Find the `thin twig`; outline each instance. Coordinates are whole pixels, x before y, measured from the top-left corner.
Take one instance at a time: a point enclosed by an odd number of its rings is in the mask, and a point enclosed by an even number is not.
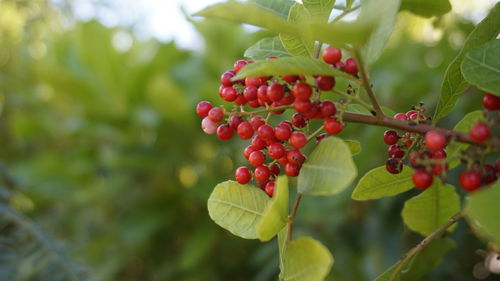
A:
[[[288,217],[288,225],[287,238],[287,242],[289,242],[292,240],[293,224],[298,208],[299,205],[302,197],[302,193],[298,192],[296,195],[294,203],[291,211],[289,216]]]
[[[359,71],[361,75],[362,84],[366,91],[369,97],[375,111],[375,113],[378,119],[383,119],[384,115],[380,106],[376,98],[369,80],[367,72],[360,55],[359,51],[356,48],[354,51],[354,56],[359,69]]]
[[[334,88],[334,89],[330,90],[334,93],[343,96],[343,97],[354,101],[362,106],[368,110],[370,111],[374,110],[372,109],[374,108],[360,98],[346,93],[341,91]]]
[[[339,15],[335,18],[333,19],[331,23],[333,23],[339,21],[345,16],[351,12],[352,12],[360,8],[361,6],[360,5],[350,8],[343,9],[345,10]]]

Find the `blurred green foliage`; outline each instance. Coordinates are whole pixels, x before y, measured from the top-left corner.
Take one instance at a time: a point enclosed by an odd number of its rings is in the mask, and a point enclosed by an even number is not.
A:
[[[55,11],[44,1],[0,1],[0,119],[1,203],[32,219],[39,228],[59,242],[64,250],[98,280],[194,280],[275,280],[278,272],[277,246],[275,242],[265,244],[236,238],[219,228],[208,218],[205,201],[216,184],[232,176],[234,168],[243,164],[242,141],[223,142],[202,133],[194,107],[199,100],[218,101],[218,76],[241,57],[246,48],[269,34],[262,32],[250,33],[241,27],[218,21],[191,21],[205,40],[204,52],[183,51],[172,42],[139,41],[127,30],[105,27],[96,21],[78,22],[62,27],[60,23],[60,12]],[[405,249],[415,244],[419,237],[404,228],[400,216],[402,204],[413,192],[394,198],[365,203],[352,202],[350,189],[333,198],[305,198],[298,217],[297,232],[320,238],[333,252],[336,262],[329,280],[371,280],[397,260]],[[433,21],[434,28],[445,31],[433,40],[426,42],[408,31],[432,22],[403,14],[387,49],[372,69],[374,86],[383,103],[396,111],[407,111],[411,105],[423,100],[431,113],[437,99],[444,70],[456,53],[459,45],[473,25],[455,16]],[[483,245],[472,236],[464,225],[460,225],[454,236],[460,247],[445,257],[444,264],[429,280],[471,280],[472,266],[481,259],[472,252]],[[352,124],[340,136],[362,142],[362,152],[354,157],[361,174],[386,162],[385,147],[381,137],[383,129]],[[452,114],[441,123],[450,128],[467,112],[480,107],[479,96],[471,87]],[[118,35],[133,39],[130,50],[120,51],[114,44]],[[0,267],[10,265],[0,260]]]

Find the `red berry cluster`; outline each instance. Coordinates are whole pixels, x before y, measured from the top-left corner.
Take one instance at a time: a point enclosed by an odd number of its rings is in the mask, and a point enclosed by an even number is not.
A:
[[[344,125],[336,115],[337,111],[335,103],[330,100],[321,99],[321,92],[333,89],[335,85],[335,78],[331,76],[314,75],[314,83],[308,83],[305,76],[298,74],[275,77],[249,77],[242,80],[234,81],[233,77],[246,65],[253,61],[237,60],[232,69],[221,74],[221,85],[219,89],[219,95],[224,101],[232,102],[236,105],[234,111],[228,112],[220,107],[215,107],[208,101],[199,102],[195,110],[202,119],[201,125],[204,132],[208,134],[216,134],[219,139],[224,141],[232,138],[235,133],[243,140],[251,140],[249,145],[244,149],[243,153],[250,165],[254,167],[253,171],[244,166],[237,168],[235,172],[235,180],[241,184],[246,184],[253,178],[261,189],[271,196],[274,192],[275,184],[275,179],[281,172],[283,166],[286,176],[297,177],[306,158],[301,150],[309,140],[304,130],[310,119],[322,119],[325,133],[316,137],[317,142],[328,135],[334,135],[340,133],[343,129]],[[325,49],[323,55],[324,61],[354,75],[357,73],[357,65],[353,59],[348,59],[343,64],[340,60],[342,56],[340,49],[330,47]],[[269,119],[271,114],[281,115],[287,108],[295,111],[290,120],[284,120],[274,126],[270,124]],[[264,108],[253,112],[244,111],[244,105],[254,108]],[[266,114],[263,118],[259,113]]]

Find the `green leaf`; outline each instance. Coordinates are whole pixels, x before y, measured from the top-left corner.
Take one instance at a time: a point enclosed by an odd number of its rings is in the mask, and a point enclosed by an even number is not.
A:
[[[464,79],[460,67],[465,56],[469,51],[482,44],[497,37],[500,32],[500,2],[498,2],[490,12],[490,14],[477,25],[473,31],[469,34],[461,51],[448,67],[445,74],[442,85],[440,99],[433,118],[433,124],[435,124],[449,113],[454,107],[458,98],[469,85]]]
[[[419,281],[424,279],[427,274],[441,262],[441,259],[447,252],[456,247],[456,245],[454,241],[448,238],[440,238],[432,241],[420,252],[413,257],[397,274],[393,280],[396,281]],[[393,275],[400,262],[399,261],[375,279],[375,281],[389,281]]]
[[[248,2],[254,3],[275,13],[279,15],[284,18],[287,18],[290,9],[295,3],[295,1],[291,0],[251,0]]]
[[[281,42],[279,37],[267,37],[269,38],[264,38],[260,40],[245,51],[244,56],[254,59],[254,60],[265,59],[270,56],[281,57],[291,56],[284,48]]]
[[[332,256],[328,249],[319,242],[309,237],[300,237],[287,244],[284,252],[283,263],[283,270],[280,274],[280,280],[289,281],[317,281],[324,280],[330,271],[334,261]]]
[[[311,154],[309,158],[303,165],[298,180],[298,191],[304,194],[317,195],[333,195],[342,191],[352,183],[357,174],[357,169],[352,158],[351,152],[348,146],[342,139],[335,137],[327,137],[319,143]]]
[[[449,12],[452,8],[448,0],[402,0],[401,5],[401,10],[407,10],[415,14],[425,17],[440,16]]]
[[[257,235],[261,241],[267,241],[274,237],[287,223],[288,211],[288,202],[289,198],[288,185],[288,180],[286,176],[280,176],[276,181],[276,185],[275,192],[273,197],[267,205],[262,215],[262,217],[256,227]]]
[[[240,70],[233,80],[238,80],[248,77],[250,77],[296,74],[313,75],[322,75],[339,76],[351,79],[356,79],[351,75],[349,75],[338,70],[321,61],[305,57],[286,57],[270,60],[263,60],[248,64]]]
[[[493,40],[474,49],[467,53],[462,63],[461,68],[464,77],[466,81],[488,92],[496,93],[500,93],[500,40]]]
[[[262,217],[267,205],[271,199],[260,189],[251,185],[242,185],[234,181],[227,181],[217,185],[208,199],[208,209],[209,215],[213,221],[223,228],[229,231],[235,235],[247,239],[254,239],[258,238],[256,227]]]
[[[449,166],[450,170],[454,168],[460,164],[460,158],[459,158],[461,151],[466,150],[469,146],[469,144],[454,141],[447,146],[446,150],[447,154],[447,158],[450,159]],[[479,111],[474,111],[467,114],[463,117],[463,119],[456,124],[453,130],[459,132],[468,133],[473,124],[478,120],[486,120],[482,111],[478,110]]]
[[[345,144],[348,146],[350,151],[353,156],[361,152],[361,146],[360,142],[353,140],[344,140]]]
[[[306,40],[298,36],[283,33],[279,35],[279,37],[283,46],[289,53],[298,56],[314,57],[314,53],[315,45],[314,40]],[[310,18],[311,16],[304,6],[299,3],[295,3],[290,10],[288,21],[295,24],[299,24]]]
[[[403,166],[402,172],[398,174],[391,174],[386,170],[385,165],[374,169],[368,172],[360,179],[351,196],[355,200],[367,200],[376,199],[387,196],[392,196],[404,192],[413,188],[412,176],[413,170],[407,166]]]
[[[470,225],[481,235],[488,241],[492,241],[500,245],[500,225],[499,221],[500,205],[498,201],[500,197],[500,181],[497,180],[490,188],[485,188],[470,194],[466,203],[465,214],[466,212],[466,217]]]
[[[434,184],[418,195],[405,202],[402,214],[404,223],[412,230],[425,236],[431,233],[447,221],[454,215],[460,211],[460,200],[455,190],[455,187],[451,185],[444,185],[438,180],[436,178]],[[447,230],[451,230],[454,227],[451,227]]]
[[[308,10],[312,17],[317,18],[326,22],[328,21],[330,15],[335,3],[335,0],[303,0],[302,2],[306,9]]]
[[[384,17],[381,19],[376,28],[372,33],[369,40],[362,50],[362,54],[364,58],[364,62],[369,65],[376,61],[380,56],[391,34],[392,34],[393,28],[396,22],[398,10],[400,5],[400,0],[396,0],[388,2],[386,1],[381,3],[387,5],[384,7],[379,7],[384,9]]]

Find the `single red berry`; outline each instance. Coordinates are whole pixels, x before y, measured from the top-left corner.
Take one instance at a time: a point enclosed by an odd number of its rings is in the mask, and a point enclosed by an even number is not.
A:
[[[238,60],[234,63],[233,67],[234,73],[238,73],[239,70],[244,67],[247,63],[247,61],[243,60]]]
[[[422,169],[415,171],[412,176],[412,181],[416,188],[423,190],[427,189],[433,182],[433,176]]]
[[[254,136],[251,142],[251,144],[255,151],[256,150],[260,150],[266,147],[267,145],[266,141],[262,140],[257,134],[256,136]]]
[[[323,126],[324,124],[325,131],[332,135],[338,134],[339,133],[343,130],[344,124],[340,122],[339,122],[334,118],[330,117],[326,119],[325,118]]]
[[[298,112],[304,114],[310,111],[313,105],[310,100],[304,100],[304,101],[296,99],[294,103],[294,109]]]
[[[209,110],[208,115],[207,117],[212,121],[216,123],[221,122],[224,118],[224,113],[222,109],[218,107],[213,107],[213,108]]]
[[[274,129],[269,125],[265,124],[261,126],[260,126],[257,131],[260,138],[266,141],[268,140],[272,140],[274,137]]]
[[[271,172],[269,168],[266,166],[262,165],[258,167],[257,167],[254,172],[254,177],[257,181],[262,182],[266,182],[269,178],[271,174]]]
[[[307,124],[307,120],[303,115],[299,113],[294,113],[292,117],[292,122],[294,126],[298,128],[302,128],[306,126]]]
[[[329,64],[334,64],[340,61],[342,57],[342,52],[340,49],[333,47],[326,47],[323,52],[322,57],[325,62]]]
[[[273,181],[271,181],[267,183],[265,187],[265,192],[271,197],[273,196],[275,189],[275,182]]]
[[[431,154],[431,158],[434,159],[443,159],[447,157],[447,155],[444,149],[440,149],[438,150],[432,151]]]
[[[277,176],[281,173],[281,169],[279,164],[278,163],[274,163],[270,168],[272,175]]]
[[[292,130],[289,125],[281,124],[277,126],[276,127],[274,131],[274,135],[276,138],[277,139],[281,141],[285,141],[289,139],[292,133]]]
[[[201,124],[202,130],[207,134],[213,134],[216,132],[217,128],[217,123],[213,122],[209,117],[205,117],[202,121]]]
[[[312,103],[311,106],[310,110],[306,112],[302,113],[306,118],[310,119],[317,118],[320,114],[322,118],[322,116],[319,103]],[[317,119],[322,119],[320,118],[319,118]]]
[[[471,128],[469,134],[472,139],[477,142],[482,142],[486,140],[490,137],[490,128],[485,124],[481,122],[478,122]]]
[[[441,149],[445,147],[446,143],[446,139],[444,135],[440,132],[436,130],[430,130],[432,131],[428,131],[425,135],[425,144],[428,149],[432,151],[440,150]]]
[[[344,72],[345,70],[345,66],[344,62],[340,61],[334,64],[335,69],[336,68],[339,69],[339,70]]]
[[[298,175],[300,171],[300,165],[288,162],[285,166],[285,172],[288,176],[293,177],[299,176]]]
[[[209,110],[213,107],[211,103],[207,101],[202,101],[198,103],[196,107],[196,111],[197,115],[203,118],[207,117]]]
[[[300,165],[305,161],[305,157],[298,149],[294,149],[287,152],[287,157],[288,163],[296,164]]]
[[[274,143],[273,143],[268,146],[268,153],[271,158],[274,159],[278,160],[279,159],[285,155],[286,151],[285,147],[280,143],[278,142]]]
[[[392,130],[386,130],[384,133],[384,143],[388,145],[393,145],[397,143],[399,139],[399,136],[396,131]]]
[[[229,125],[235,130],[237,130],[238,126],[243,122],[243,118],[237,115],[232,115],[229,119]]]
[[[226,124],[221,124],[217,129],[217,137],[221,140],[225,141],[231,139],[234,131],[230,125]]]
[[[258,116],[253,116],[250,120],[250,124],[251,124],[254,131],[258,130],[259,127],[265,124],[265,122],[262,116],[256,115]]]
[[[220,81],[221,79],[221,84],[227,87],[233,85],[233,83],[231,79],[234,77],[235,73],[233,70],[229,70],[225,72],[221,75]]]
[[[290,84],[296,82],[299,78],[299,76],[297,75],[283,75],[282,78],[285,82],[290,83]]]
[[[386,169],[389,173],[394,174],[400,174],[403,168],[403,164],[402,160],[397,158],[391,157],[386,162]]]
[[[243,105],[247,103],[247,100],[245,99],[243,94],[238,94],[236,99],[234,101],[235,104],[238,105]]]
[[[492,94],[493,93],[486,93],[482,100],[484,108],[490,110],[500,110],[500,97]]]
[[[293,132],[290,137],[290,144],[294,147],[298,149],[299,149],[305,146],[307,142],[307,138],[304,133],[300,132]]]
[[[219,91],[219,95],[222,99],[223,98],[222,94],[223,90],[226,86],[222,85],[220,85],[219,89],[218,93]]]
[[[395,114],[393,118],[399,120],[405,121],[408,120],[408,116],[404,113],[399,113]]]
[[[245,86],[253,86],[257,87],[263,84],[262,79],[259,77],[249,77],[245,78]]]
[[[332,89],[335,85],[335,78],[331,76],[320,76],[322,75],[315,77],[315,81],[318,88],[323,91],[328,91]]]
[[[358,67],[356,61],[352,58],[348,58],[345,62],[345,72],[350,74],[355,75],[358,73]]]
[[[241,184],[245,184],[249,182],[251,178],[251,174],[248,168],[244,166],[237,168],[235,172],[235,178],[237,182]]]
[[[263,152],[259,150],[256,150],[249,155],[249,160],[248,158],[250,165],[251,165],[255,167],[261,166],[264,162],[265,160],[265,156]]]
[[[312,88],[308,83],[302,82],[298,82],[300,83],[296,83],[292,89],[292,93],[297,100],[304,101],[308,101],[312,94]]]
[[[448,171],[448,164],[435,164],[431,167],[433,168],[432,173],[433,171],[433,175],[440,176],[442,176],[445,171]]]
[[[398,145],[394,144],[394,145],[389,146],[388,151],[388,156],[391,157],[400,158],[404,157],[405,153],[404,151],[400,149]]]
[[[236,100],[239,95],[236,89],[235,89],[231,86],[225,86],[222,91],[221,96],[225,101],[232,102]]]
[[[278,101],[283,98],[284,94],[284,86],[279,83],[275,82],[268,86],[267,89],[267,95],[268,99],[275,102],[276,101]]]
[[[268,87],[267,85],[260,85],[262,86],[258,87],[257,95],[258,99],[262,106],[266,105],[264,104],[268,104],[271,102],[268,97],[267,95],[267,91]]]
[[[292,122],[288,121],[289,120],[285,120],[281,122],[277,125],[283,125],[287,126],[292,130],[293,130],[293,126]]]
[[[259,108],[261,106],[258,99],[254,100],[252,100],[248,101],[248,105],[253,108]]]
[[[250,145],[246,147],[243,152],[244,157],[248,160],[251,153],[255,151],[256,151],[252,145]]]
[[[316,137],[316,145],[320,143],[324,138],[328,137],[328,134],[324,133],[319,135]]]
[[[243,92],[243,95],[246,100],[249,101],[257,100],[258,95],[257,97],[258,88],[254,86],[249,86],[248,88],[247,86]]]
[[[463,189],[469,192],[473,191],[479,188],[481,183],[481,177],[479,173],[475,171],[469,170],[462,172],[459,177],[459,182]]]
[[[320,102],[320,110],[322,114],[323,117],[328,117],[332,116],[336,114],[336,107],[334,103],[328,100],[327,100]]]
[[[487,164],[485,165],[484,165],[482,173],[482,183],[486,185],[496,181],[498,177],[497,178],[497,173],[496,169],[493,165]]]
[[[253,135],[254,133],[254,131],[251,124],[248,122],[244,121],[239,124],[237,128],[237,133],[240,138],[244,140],[250,139]]]

